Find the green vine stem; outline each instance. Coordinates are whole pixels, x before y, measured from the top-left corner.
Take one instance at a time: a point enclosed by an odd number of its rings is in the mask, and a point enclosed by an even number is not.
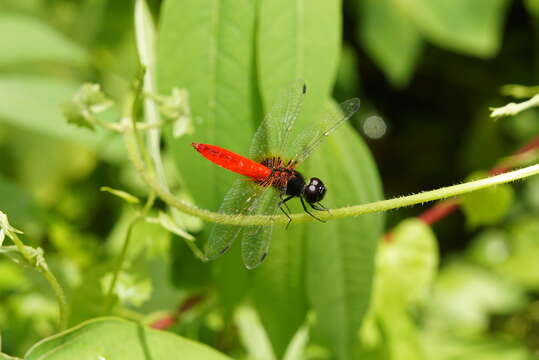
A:
[[[13,232],[6,232],[6,234],[14,243],[18,250],[28,263],[32,265],[35,269],[43,274],[51,287],[57,300],[59,311],[59,330],[61,331],[67,328],[67,315],[68,315],[66,299],[63,290],[58,281],[45,262],[36,263],[33,256],[27,251],[26,247],[20,238]]]
[[[130,221],[125,232],[121,251],[117,261],[116,266],[113,272],[112,279],[110,284],[106,295],[107,299],[105,310],[106,313],[108,313],[112,307],[114,303],[114,290],[127,256],[127,251],[129,247],[131,236],[132,230],[136,224],[140,220],[140,216],[137,215]]]
[[[331,220],[390,210],[461,195],[489,187],[514,181],[539,174],[539,164],[534,165],[491,177],[406,196],[363,204],[333,209],[328,213],[319,213],[319,217],[324,220]],[[198,217],[203,220],[216,223],[236,225],[258,225],[285,224],[289,221],[285,215],[269,216],[249,216],[233,215],[218,213],[199,208],[177,198],[157,182],[151,172],[147,171],[141,156],[141,149],[138,145],[137,136],[137,128],[131,124],[124,133],[124,138],[130,159],[144,181],[157,196],[170,206],[190,215]],[[313,221],[312,217],[302,213],[290,215],[293,222],[306,222]],[[126,111],[123,119],[127,123],[132,116],[132,112]],[[128,105],[125,109],[129,110],[133,107]],[[134,99],[133,94],[128,103]]]
[[[126,232],[125,232],[121,251],[117,261],[116,266],[113,272],[111,282],[107,291],[107,298],[105,310],[105,313],[108,313],[111,309],[114,303],[114,290],[119,277],[121,271],[124,265],[131,240],[131,234],[134,227],[137,223],[145,218],[148,212],[153,205],[155,200],[155,196],[153,192],[151,192],[143,208],[137,211],[136,215],[131,219],[127,226]]]

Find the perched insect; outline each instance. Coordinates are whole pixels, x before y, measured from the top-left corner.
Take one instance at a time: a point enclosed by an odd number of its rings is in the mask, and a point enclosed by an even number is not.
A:
[[[340,105],[340,111],[328,112],[321,120],[314,123],[306,130],[295,132],[293,126],[300,112],[306,90],[305,82],[297,79],[281,93],[255,134],[251,146],[248,158],[214,145],[192,143],[193,147],[207,159],[222,167],[246,177],[236,181],[226,195],[218,212],[236,215],[274,215],[278,208],[291,220],[287,202],[295,197],[299,198],[305,212],[317,220],[323,221],[306,207],[319,211],[329,211],[320,202],[326,194],[326,187],[320,178],[312,177],[307,183],[301,173],[295,169],[319,146],[323,139],[345,122],[359,109],[359,99],[355,98],[346,101]],[[237,237],[242,233],[242,258],[247,268],[251,269],[263,262],[268,253],[273,225],[251,225],[243,226],[216,224],[213,229],[206,248],[206,257],[211,260],[225,253]]]

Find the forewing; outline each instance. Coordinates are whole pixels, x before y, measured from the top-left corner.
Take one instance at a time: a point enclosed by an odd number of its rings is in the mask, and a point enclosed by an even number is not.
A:
[[[257,204],[261,199],[261,195],[269,189],[256,185],[247,179],[238,179],[232,186],[227,193],[219,210],[219,213],[223,213],[231,215],[248,215],[256,209]],[[225,253],[230,247],[233,242],[238,236],[244,227],[239,225],[215,224],[211,232],[206,246],[205,253],[207,259],[211,260],[215,259]]]
[[[273,225],[257,225],[253,226],[246,226],[243,233],[241,246],[243,262],[248,269],[252,269],[260,265],[267,257],[269,250],[273,228]],[[278,208],[279,200],[279,193],[274,189],[270,189],[260,196],[255,210],[252,214],[273,216]]]
[[[288,142],[290,133],[301,110],[306,90],[305,82],[301,79],[297,79],[291,83],[279,93],[271,108],[258,128],[253,138],[249,154],[250,158],[256,161],[260,161],[269,156],[278,156],[283,154]]]
[[[319,122],[314,123],[301,132],[290,146],[290,154],[292,159],[299,163],[305,160],[321,143],[324,139],[348,120],[360,107],[360,100],[357,98],[353,98],[344,102],[339,105],[340,111],[326,111]]]

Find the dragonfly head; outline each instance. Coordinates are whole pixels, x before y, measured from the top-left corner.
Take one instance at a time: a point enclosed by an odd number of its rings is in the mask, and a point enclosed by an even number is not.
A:
[[[319,178],[314,177],[310,179],[308,184],[304,187],[303,192],[303,197],[307,202],[311,204],[316,203],[320,201],[324,198],[326,191],[325,185],[323,183]]]

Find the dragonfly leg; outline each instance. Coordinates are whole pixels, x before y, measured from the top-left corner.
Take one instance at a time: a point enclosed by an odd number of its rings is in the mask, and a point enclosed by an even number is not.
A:
[[[278,205],[281,211],[287,216],[289,220],[285,228],[286,229],[287,229],[292,220],[289,214],[290,214],[290,210],[287,204],[285,203],[294,197],[293,195],[287,197],[286,198],[284,194],[281,194],[281,200]],[[286,208],[287,211],[285,211],[285,209],[283,208]]]
[[[324,206],[319,202],[314,204],[310,203],[309,204],[311,207],[312,208],[319,211],[328,211],[326,212],[330,213],[330,209],[329,209]]]
[[[321,222],[325,223],[326,221],[323,220],[312,214],[307,208],[305,204],[304,199],[300,196],[301,203],[305,212],[315,219]]]
[[[279,206],[280,206],[284,205],[289,213],[291,213],[291,212],[287,204],[288,201],[294,197],[295,196],[288,196],[287,198],[286,194],[282,194],[280,195],[281,201],[279,204]]]

